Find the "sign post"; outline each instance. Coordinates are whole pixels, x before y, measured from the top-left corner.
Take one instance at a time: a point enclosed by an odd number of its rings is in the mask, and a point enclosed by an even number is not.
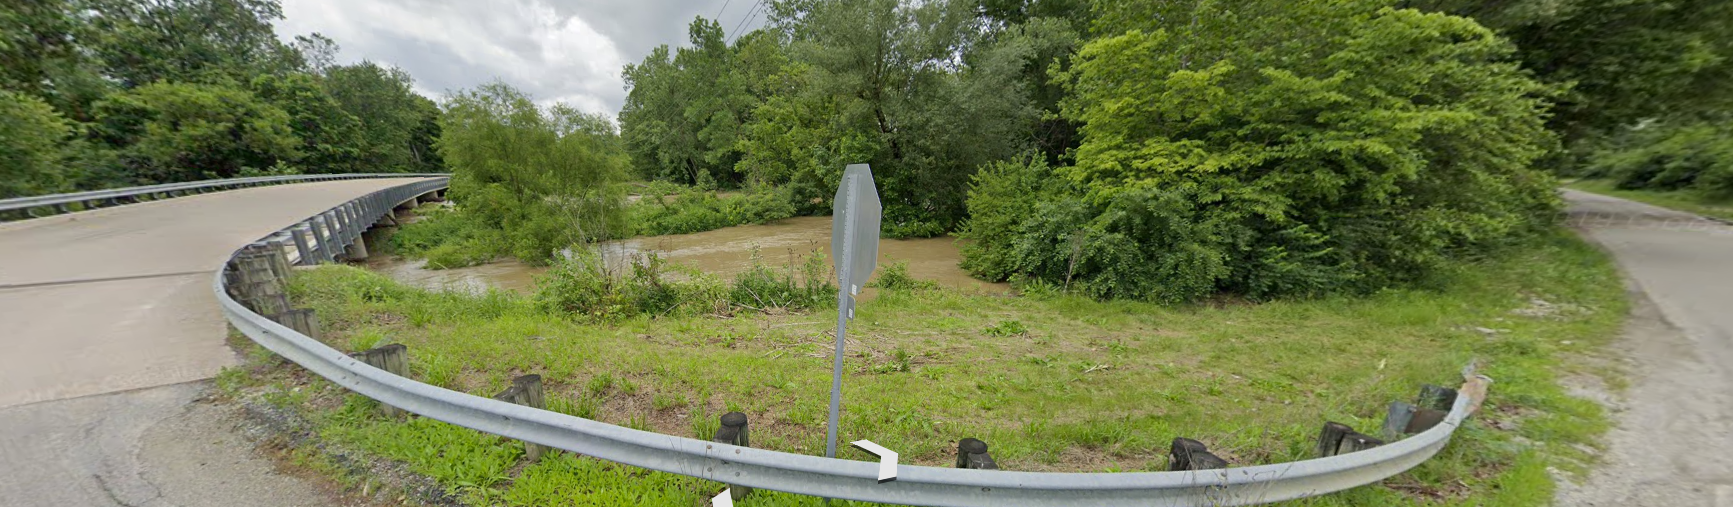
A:
[[[850,164],[846,169],[834,200],[833,215],[832,255],[839,282],[837,323],[833,378],[828,421],[826,457],[835,457],[839,418],[846,324],[853,317],[854,297],[876,267],[882,210],[881,205],[868,164]]]

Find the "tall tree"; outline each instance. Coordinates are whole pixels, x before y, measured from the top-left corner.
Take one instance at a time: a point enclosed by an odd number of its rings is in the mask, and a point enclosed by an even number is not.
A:
[[[103,63],[103,73],[129,88],[164,80],[210,82],[229,80],[244,83],[256,75],[291,71],[300,65],[298,54],[277,40],[271,23],[282,18],[281,8],[276,0],[76,0],[78,11],[87,17],[86,45]]]
[[[73,132],[73,123],[63,118],[46,103],[33,95],[0,89],[0,199],[66,190],[70,183],[63,160],[63,145]]]
[[[424,166],[418,159],[425,160],[428,151],[426,136],[417,134],[426,130],[424,123],[429,115],[430,102],[413,91],[413,81],[407,72],[395,67],[384,67],[369,61],[329,68],[324,81],[326,88],[344,110],[360,121],[361,166],[374,171],[392,172],[413,170]]]
[[[559,249],[605,237],[620,226],[621,182],[626,162],[612,124],[605,116],[585,114],[561,103],[543,109],[522,92],[498,82],[455,94],[446,103],[438,149],[453,171],[453,192],[463,200],[463,212],[485,224],[486,228],[505,232],[509,252],[526,262],[543,263],[553,259]]]
[[[119,151],[127,172],[142,181],[162,182],[234,177],[245,172],[270,170],[299,160],[302,141],[294,135],[290,114],[259,99],[247,90],[223,85],[180,83],[153,83],[107,97],[96,105],[97,124],[95,128],[100,138]]]
[[[296,73],[283,76],[266,75],[253,79],[251,86],[253,93],[261,100],[282,110],[287,114],[291,130],[301,141],[300,156],[296,162],[303,173],[336,173],[363,172],[368,169],[361,165],[363,147],[359,120],[344,110],[319,82],[316,76]]]
[[[1569,141],[1594,138],[1648,119],[1709,114],[1733,110],[1733,88],[1726,85],[1733,77],[1733,3],[1722,0],[1519,0],[1494,2],[1479,0],[1406,0],[1402,5],[1472,17],[1507,36],[1516,45],[1521,62],[1544,80],[1568,89],[1557,100],[1550,124]]]

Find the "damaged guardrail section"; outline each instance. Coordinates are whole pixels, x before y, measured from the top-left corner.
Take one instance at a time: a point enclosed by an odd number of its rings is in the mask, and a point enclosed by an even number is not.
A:
[[[312,339],[313,325],[262,284],[281,283],[275,272],[290,263],[266,259],[291,254],[288,238],[314,226],[314,217],[240,250],[214,279],[213,289],[228,321],[258,344],[343,387],[404,411],[481,431],[629,465],[716,481],[740,490],[758,488],[834,498],[903,504],[950,506],[1053,506],[1064,505],[1209,506],[1250,505],[1319,495],[1373,483],[1412,468],[1436,454],[1480,404],[1491,381],[1467,368],[1461,390],[1426,388],[1416,403],[1396,402],[1379,439],[1336,423],[1327,423],[1319,441],[1320,457],[1297,462],[1229,468],[1195,440],[1175,439],[1176,456],[1186,455],[1166,472],[1102,473],[1055,473],[996,470],[984,444],[973,438],[955,468],[899,465],[895,481],[879,483],[879,463],[819,457],[747,447],[744,417],[736,417],[735,432],[708,441],[642,431],[549,411],[524,404],[444,389],[394,374]],[[444,187],[445,180],[416,182],[373,193],[325,213],[324,247],[296,243],[293,251],[302,265],[331,260],[333,247],[386,217],[397,205]],[[261,306],[282,316],[287,325],[260,315]],[[390,367],[392,361],[370,361]]]

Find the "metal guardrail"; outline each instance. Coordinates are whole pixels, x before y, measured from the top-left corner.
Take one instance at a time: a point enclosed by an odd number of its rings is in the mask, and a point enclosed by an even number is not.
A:
[[[1066,505],[1207,506],[1249,505],[1314,496],[1369,484],[1408,470],[1436,454],[1476,406],[1469,396],[1459,396],[1441,424],[1409,437],[1363,451],[1289,463],[1197,471],[1118,473],[1054,473],[964,469],[900,465],[894,482],[878,482],[878,463],[788,453],[642,431],[441,388],[383,371],[254,312],[231,297],[221,271],[213,281],[213,289],[228,321],[258,344],[347,389],[395,407],[452,424],[624,464],[742,486],[835,498],[903,504],[950,506],[1051,506]],[[283,236],[322,217],[336,217],[328,245],[342,244],[379,220],[396,204],[444,184],[443,180],[405,185],[369,194],[255,243],[287,248]],[[331,248],[298,248],[305,264],[326,260]]]
[[[394,177],[424,177],[447,176],[443,174],[376,173],[378,174],[296,175],[253,177],[163,184],[72,193],[0,199],[0,214],[11,212],[22,212],[28,216],[38,216],[31,211],[46,210],[63,213],[72,211],[70,205],[76,204],[85,209],[126,204],[218,190],[278,184],[317,181]]]

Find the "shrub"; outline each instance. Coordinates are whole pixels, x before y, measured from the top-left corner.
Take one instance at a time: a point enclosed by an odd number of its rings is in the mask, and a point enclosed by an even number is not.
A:
[[[797,212],[787,192],[778,190],[752,192],[747,194],[723,196],[689,186],[670,196],[664,192],[674,185],[663,183],[649,187],[654,193],[646,193],[642,199],[628,208],[629,220],[634,234],[642,235],[686,234],[745,224],[760,224],[793,216]]]
[[[671,265],[654,254],[633,258],[627,263],[629,272],[619,273],[610,272],[600,256],[592,250],[584,250],[561,262],[538,279],[535,301],[541,309],[572,314],[600,320],[641,315],[658,316],[724,313],[738,306],[764,311],[774,308],[799,309],[818,307],[827,304],[836,289],[822,277],[824,265],[822,255],[808,256],[799,268],[798,280],[793,265],[780,272],[755,260],[753,267],[728,284],[713,276]]]
[[[1694,190],[1714,198],[1733,198],[1733,126],[1694,122],[1681,122],[1677,124],[1655,124],[1627,132],[1595,155],[1590,164],[1590,173],[1611,177],[1621,189]]]
[[[1549,176],[1529,166],[1556,146],[1543,124],[1545,89],[1509,60],[1511,46],[1471,20],[1407,10],[1375,9],[1375,1],[1328,7],[1274,2],[1229,16],[1192,16],[1198,23],[1159,30],[1139,24],[1171,17],[1177,4],[1128,4],[1103,19],[1111,34],[1086,44],[1067,73],[1074,94],[1064,102],[1065,115],[1084,124],[1074,167],[1049,168],[1038,160],[988,165],[975,176],[970,193],[964,267],[982,278],[1033,280],[1098,297],[1185,302],[1228,291],[1255,299],[1362,291],[1421,280],[1454,256],[1475,255],[1545,226],[1559,204]]]
[[[882,288],[894,291],[907,291],[933,289],[938,286],[937,282],[913,278],[908,271],[908,264],[904,261],[897,261],[887,266],[883,266],[877,276],[868,286]]]

